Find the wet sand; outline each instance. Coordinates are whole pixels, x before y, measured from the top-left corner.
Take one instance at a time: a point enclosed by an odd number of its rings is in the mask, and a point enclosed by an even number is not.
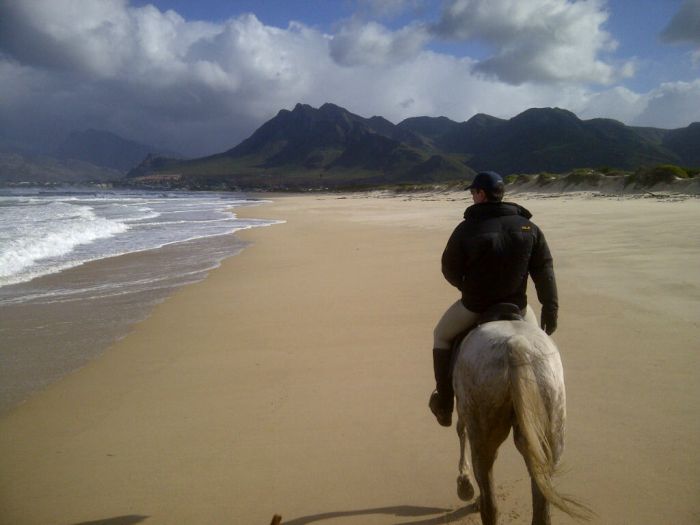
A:
[[[237,253],[246,246],[236,236],[228,235],[212,238],[198,239],[151,250],[92,261],[57,273],[39,277],[28,282],[3,287],[0,292],[0,417],[38,391],[95,358],[130,331],[133,324],[148,317],[154,306],[165,299],[175,290],[189,283],[200,281],[224,258]]]
[[[330,523],[395,524],[480,523],[474,506],[460,502],[456,494],[458,443],[455,431],[437,426],[426,406],[432,386],[431,333],[438,316],[458,295],[440,276],[439,256],[466,203],[459,194],[419,195],[389,198],[373,194],[279,196],[274,204],[241,211],[240,215],[287,220],[285,224],[243,232],[239,237],[254,243],[197,284],[183,288],[153,310],[153,314],[96,360],[53,385],[0,419],[0,524],[268,523],[274,513],[282,514],[284,524]],[[700,385],[699,381],[700,243],[700,201],[516,196],[545,232],[554,255],[561,299],[560,326],[554,337],[562,352],[568,392],[568,431],[560,488],[586,501],[599,514],[596,523],[696,523],[700,521]],[[502,523],[530,523],[529,483],[523,463],[509,439],[502,447],[495,473]],[[573,522],[554,510],[556,523]]]

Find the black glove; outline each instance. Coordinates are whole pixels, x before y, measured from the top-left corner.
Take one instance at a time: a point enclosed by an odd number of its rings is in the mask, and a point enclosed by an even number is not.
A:
[[[541,312],[541,327],[549,336],[556,330],[557,326],[557,311],[545,308],[543,308]]]

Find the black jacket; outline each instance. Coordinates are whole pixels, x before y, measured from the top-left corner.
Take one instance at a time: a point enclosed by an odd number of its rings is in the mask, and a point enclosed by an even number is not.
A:
[[[486,202],[470,206],[464,213],[464,221],[457,226],[450,238],[442,256],[442,271],[445,278],[462,292],[462,302],[467,309],[476,312],[482,312],[494,304],[503,302],[517,304],[522,310],[527,304],[526,290],[528,274],[532,276],[539,300],[544,309],[556,315],[559,306],[552,258],[544,236],[537,226],[529,220],[532,215],[528,210],[516,204],[499,202]]]

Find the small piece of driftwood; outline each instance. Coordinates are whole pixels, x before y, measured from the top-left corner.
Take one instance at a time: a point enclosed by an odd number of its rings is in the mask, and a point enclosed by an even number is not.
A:
[[[270,525],[280,525],[281,523],[282,517],[279,515],[275,514],[273,517],[271,522]]]

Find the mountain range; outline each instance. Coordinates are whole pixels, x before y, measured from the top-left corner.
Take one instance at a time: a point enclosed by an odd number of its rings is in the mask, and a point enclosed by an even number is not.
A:
[[[144,160],[150,154],[157,154],[173,156],[177,156],[177,154],[145,144],[130,140],[104,130],[88,129],[73,132],[58,146],[56,153],[57,158],[79,160],[126,173]]]
[[[127,172],[137,166],[150,154],[158,154],[176,158],[178,154],[164,149],[126,139],[108,131],[92,129],[71,132],[54,150],[40,153],[0,145],[0,183],[18,183],[22,182],[45,183],[57,183],[108,182],[123,179]]]
[[[0,182],[32,181],[37,182],[121,181],[128,184],[163,184],[196,188],[289,189],[354,187],[409,183],[426,183],[470,179],[477,170],[496,170],[504,175],[543,172],[562,173],[578,168],[591,168],[633,171],[640,167],[668,164],[700,168],[700,122],[675,130],[626,126],[620,122],[608,119],[581,120],[571,112],[556,108],[532,108],[508,120],[479,113],[465,122],[456,122],[444,117],[414,117],[395,124],[380,116],[364,118],[334,104],[327,103],[318,108],[298,103],[293,110],[281,110],[243,142],[223,153],[183,161],[174,153],[126,139],[109,132],[92,129],[71,133],[51,155],[35,156],[8,150],[0,150]]]
[[[700,166],[700,122],[677,130],[625,126],[622,122],[606,119],[581,120],[571,112],[556,108],[533,108],[507,120],[479,113],[462,124],[443,117],[414,117],[395,124],[379,116],[364,118],[328,102],[319,108],[298,103],[293,110],[283,110],[256,130],[250,137],[231,149],[219,154],[186,161],[150,156],[127,177],[178,177],[191,186],[216,186],[272,188],[333,187],[407,183],[426,183],[468,178],[477,170],[496,170],[503,174],[550,172],[559,173],[582,167],[605,167],[609,169],[633,170],[639,167],[660,164]]]

